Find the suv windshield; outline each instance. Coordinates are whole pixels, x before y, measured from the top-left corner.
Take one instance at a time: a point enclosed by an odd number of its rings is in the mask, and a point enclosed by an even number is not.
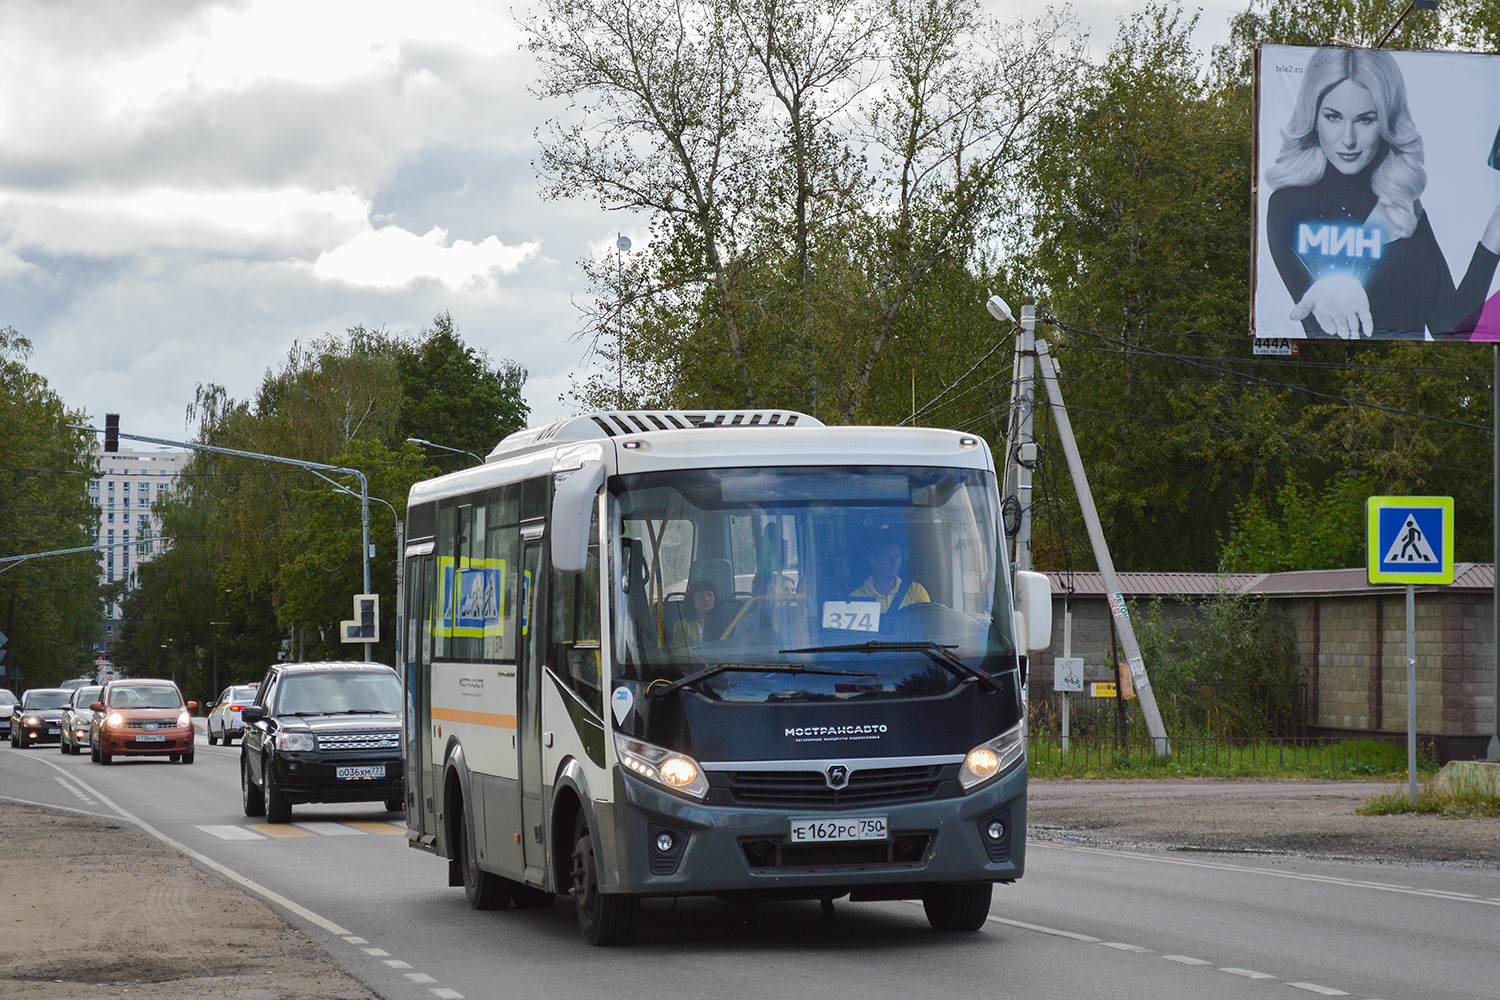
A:
[[[992,609],[1010,604],[999,569],[994,484],[989,472],[958,468],[821,466],[677,471],[614,477],[610,483],[613,505],[612,593],[616,658],[624,679],[686,681],[697,693],[729,702],[898,698],[939,695],[1014,663],[1009,616],[992,617]]]
[[[28,691],[23,695],[23,708],[29,710],[41,710],[65,708],[72,693],[68,690],[53,690],[49,689]]]
[[[109,696],[109,707],[116,709],[168,709],[182,707],[182,699],[176,688],[164,685],[131,685],[113,687]]]
[[[400,713],[400,686],[393,673],[368,671],[339,671],[287,673],[281,682],[277,696],[276,715],[355,714]]]

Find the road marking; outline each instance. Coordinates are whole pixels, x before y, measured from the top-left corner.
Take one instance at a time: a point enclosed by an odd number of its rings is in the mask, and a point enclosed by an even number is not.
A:
[[[1212,964],[1209,961],[1182,955],[1162,955],[1161,957],[1165,960],[1188,966],[1204,966]]]
[[[80,786],[123,819],[177,852],[222,875],[241,887],[331,934],[341,936],[349,934],[347,929],[261,884],[250,879],[227,866],[177,841],[117,804],[84,781],[75,778]],[[41,758],[33,758],[62,773],[61,766]]]
[[[96,805],[97,803],[67,779],[61,776],[57,776],[55,780],[67,790],[86,805]]]
[[[266,823],[256,826],[256,831],[272,838],[283,839],[315,836],[314,833],[291,825]]]
[[[423,984],[437,982],[434,978],[429,975],[422,973],[406,973],[405,978],[414,983]]]
[[[199,825],[195,828],[221,840],[232,841],[256,841],[265,839],[262,835],[238,825]]]
[[[1114,942],[1100,942],[1101,946],[1121,951],[1135,953],[1148,953],[1148,949],[1137,945]]]
[[[1251,970],[1232,967],[1222,967],[1218,971],[1232,975],[1255,980],[1274,979],[1272,975]]]
[[[365,945],[369,944],[368,940],[362,937],[354,935],[349,935],[342,938],[348,943],[355,945]]]
[[[374,957],[389,957],[389,952],[377,947],[366,947],[362,949],[367,955]]]
[[[403,824],[398,824],[388,821],[347,821],[343,824],[366,833],[382,835],[405,834],[408,828]]]
[[[314,834],[322,836],[360,836],[365,835],[364,831],[353,829],[344,824],[332,822],[300,822],[292,825]]]
[[[464,996],[460,993],[454,990],[447,988],[431,988],[429,991],[441,1000],[465,1000]]]
[[[1099,943],[1100,939],[1086,935],[999,917],[991,915],[987,917],[988,921],[1017,928],[1065,938],[1085,943]]]
[[[411,964],[401,960],[389,959],[382,963],[391,968],[398,969],[408,969],[412,968]]]
[[[1347,992],[1332,988],[1310,983],[1293,982],[1289,982],[1284,985],[1297,989],[1325,996],[1349,996]]]
[[[1062,845],[1031,842],[1028,847],[1087,853],[1155,863],[1250,875],[1258,875],[1344,887],[1369,889],[1450,901],[1492,906],[1500,906],[1500,899],[1481,899],[1443,890],[1421,889],[1394,884],[1284,871],[1189,859],[1161,857],[1138,853],[1072,845]]]

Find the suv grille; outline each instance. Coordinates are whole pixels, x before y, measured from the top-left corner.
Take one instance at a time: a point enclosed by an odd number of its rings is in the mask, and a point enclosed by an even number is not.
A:
[[[941,765],[861,769],[852,772],[845,787],[838,789],[830,788],[822,771],[742,771],[709,773],[710,781],[717,787],[725,788],[734,802],[744,805],[797,807],[857,807],[924,800],[936,796],[941,782]]]
[[[366,731],[366,732],[318,734],[317,741],[320,749],[338,750],[400,749],[400,731]]]

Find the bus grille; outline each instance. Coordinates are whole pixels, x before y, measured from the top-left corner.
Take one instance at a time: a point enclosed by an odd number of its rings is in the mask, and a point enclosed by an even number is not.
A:
[[[861,807],[923,800],[936,796],[941,782],[941,765],[863,769],[854,771],[844,788],[830,788],[822,771],[739,771],[709,774],[712,784],[726,788],[734,803],[754,806],[805,807]]]
[[[926,859],[932,840],[931,833],[900,834],[890,841],[861,843],[834,843],[790,845],[771,839],[755,839],[743,841],[741,846],[748,864],[754,870],[892,867],[909,867],[919,865]]]

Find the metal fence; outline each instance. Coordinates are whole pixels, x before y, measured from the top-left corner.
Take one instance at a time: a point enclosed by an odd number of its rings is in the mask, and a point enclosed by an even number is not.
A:
[[[1307,685],[1298,683],[1195,683],[1178,690],[1157,691],[1158,704],[1168,730],[1215,738],[1303,737],[1307,731]],[[1122,716],[1131,721],[1140,719],[1134,701],[1073,695],[1069,704],[1069,733],[1090,740],[1119,732]],[[1051,691],[1038,692],[1033,688],[1028,721],[1032,733],[1062,734],[1062,694]]]

